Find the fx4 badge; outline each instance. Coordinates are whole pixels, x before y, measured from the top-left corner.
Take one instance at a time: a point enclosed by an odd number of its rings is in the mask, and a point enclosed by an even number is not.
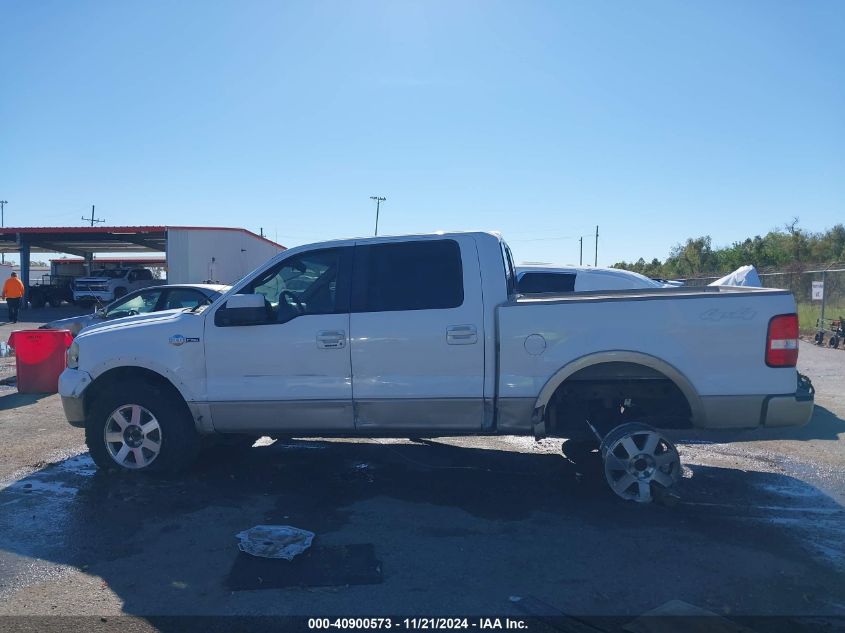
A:
[[[704,312],[699,316],[703,320],[715,321],[730,320],[751,320],[758,314],[752,309],[746,307],[732,311],[725,311],[714,308]]]
[[[186,337],[182,335],[178,334],[170,337],[169,339],[169,343],[175,346],[180,346],[187,342],[198,342],[201,340],[197,337]]]

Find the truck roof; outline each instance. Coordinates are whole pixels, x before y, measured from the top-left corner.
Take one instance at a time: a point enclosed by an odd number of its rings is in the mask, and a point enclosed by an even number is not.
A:
[[[437,232],[387,235],[347,238],[342,238],[309,243],[289,248],[284,254],[290,254],[289,251],[295,251],[307,249],[311,249],[316,246],[338,246],[351,245],[356,243],[381,242],[403,239],[445,237],[445,238],[452,237],[470,235],[485,238],[491,238],[501,242],[502,238],[500,233],[493,231],[435,231]]]

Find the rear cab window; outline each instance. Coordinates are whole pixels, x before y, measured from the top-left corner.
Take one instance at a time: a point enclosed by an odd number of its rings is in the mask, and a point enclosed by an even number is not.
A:
[[[500,244],[501,248],[506,278],[506,288],[508,297],[511,297],[518,292],[515,269],[511,252],[509,247],[504,240],[500,240]]]

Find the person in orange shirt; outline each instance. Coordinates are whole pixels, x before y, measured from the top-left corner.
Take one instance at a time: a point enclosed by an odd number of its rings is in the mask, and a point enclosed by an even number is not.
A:
[[[12,272],[10,277],[4,283],[1,297],[7,301],[10,322],[17,323],[18,319],[18,314],[20,306],[24,293],[24,286],[15,272]]]

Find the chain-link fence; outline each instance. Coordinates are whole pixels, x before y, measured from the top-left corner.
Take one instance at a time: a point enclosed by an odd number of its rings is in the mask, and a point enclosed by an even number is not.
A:
[[[816,333],[820,325],[828,334],[837,327],[839,321],[845,317],[845,263],[840,262],[829,266],[796,266],[793,270],[785,271],[766,270],[758,271],[763,287],[787,289],[793,293],[797,302],[801,332],[805,335],[812,335]],[[687,286],[705,286],[721,277],[719,276],[683,279]],[[821,291],[822,298],[818,298],[820,289],[818,284],[823,284]],[[823,305],[825,321],[821,322]],[[814,296],[814,282],[816,282],[816,293]]]

